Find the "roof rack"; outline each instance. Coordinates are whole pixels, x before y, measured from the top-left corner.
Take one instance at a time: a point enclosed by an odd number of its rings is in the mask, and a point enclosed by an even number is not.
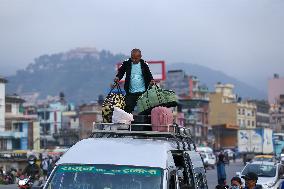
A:
[[[167,131],[165,132],[155,131],[151,131],[153,125],[149,124],[126,124],[104,123],[96,123],[92,126],[94,126],[93,132],[90,137],[95,138],[123,138],[146,139],[155,139],[171,141],[175,142],[177,145],[177,149],[190,150],[196,150],[196,146],[194,142],[189,128],[182,127],[176,124],[171,125],[167,125]],[[165,127],[166,126],[160,126]]]

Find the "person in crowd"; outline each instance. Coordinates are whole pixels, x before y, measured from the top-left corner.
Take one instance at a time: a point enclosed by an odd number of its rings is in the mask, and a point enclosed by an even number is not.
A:
[[[48,157],[44,157],[41,163],[41,167],[44,179],[46,180],[47,179],[48,171],[50,166],[50,162]]]
[[[249,172],[245,175],[241,177],[245,180],[245,188],[243,189],[261,189],[262,187],[257,185],[256,182],[257,184],[258,177],[256,173],[252,172]]]
[[[36,163],[36,157],[34,155],[30,155],[28,159],[28,164],[23,171],[23,175],[25,175],[29,177],[30,176],[32,180],[37,179],[39,179],[40,173],[40,168]]]
[[[224,153],[225,157],[225,162],[227,162],[229,166],[230,163],[229,154],[227,151]]]
[[[224,159],[225,157],[223,153],[220,153],[218,157],[217,167],[217,171],[218,183],[220,185],[226,185],[226,177],[225,164]]]
[[[118,83],[123,77],[126,73],[125,83],[124,84],[124,88],[126,93],[125,98],[125,103],[126,105],[124,110],[129,113],[132,113],[137,103],[138,97],[146,91],[149,85],[153,85],[155,82],[152,75],[147,63],[142,59],[142,55],[140,50],[138,49],[133,49],[131,52],[131,58],[128,58],[130,59],[124,61],[121,66],[118,70],[118,72],[114,80],[115,83]]]
[[[235,164],[236,160],[236,152],[234,152],[233,155],[233,161]]]
[[[1,165],[0,170],[0,176],[3,176],[4,174],[3,167]]]
[[[233,177],[231,180],[231,189],[242,189],[242,183],[241,178],[237,177]]]

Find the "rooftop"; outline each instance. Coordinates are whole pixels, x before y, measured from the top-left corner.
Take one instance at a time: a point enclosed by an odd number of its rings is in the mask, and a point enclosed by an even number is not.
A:
[[[80,141],[70,148],[61,158],[57,164],[107,164],[124,165],[143,166],[154,167],[167,168],[168,151],[176,149],[176,145],[172,142],[152,139],[144,139],[122,138],[88,138]]]

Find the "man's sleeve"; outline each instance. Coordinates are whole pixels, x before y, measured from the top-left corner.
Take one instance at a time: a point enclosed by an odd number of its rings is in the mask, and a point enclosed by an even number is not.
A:
[[[118,72],[116,76],[117,77],[118,77],[120,81],[122,79],[125,73],[126,69],[126,62],[123,62],[119,69],[118,68]]]

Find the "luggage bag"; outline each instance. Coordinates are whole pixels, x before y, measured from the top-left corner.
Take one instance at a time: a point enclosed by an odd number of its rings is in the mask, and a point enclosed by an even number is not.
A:
[[[151,114],[151,119],[152,129],[153,131],[168,132],[173,132],[173,114],[171,109],[166,107],[163,107],[159,106],[152,109]]]

